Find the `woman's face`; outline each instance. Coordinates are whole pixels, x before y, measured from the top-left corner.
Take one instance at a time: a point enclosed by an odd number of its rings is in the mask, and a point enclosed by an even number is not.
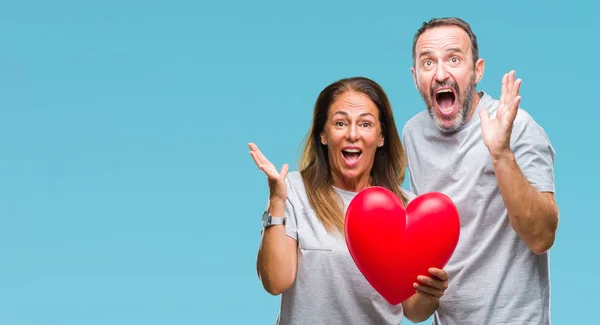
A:
[[[321,142],[327,146],[329,161],[335,186],[341,188],[353,191],[358,191],[368,185],[370,172],[373,165],[376,151],[378,147],[383,145],[384,140],[379,119],[379,111],[376,106],[366,94],[354,91],[348,91],[338,96],[332,104],[328,112],[327,120],[321,135]]]

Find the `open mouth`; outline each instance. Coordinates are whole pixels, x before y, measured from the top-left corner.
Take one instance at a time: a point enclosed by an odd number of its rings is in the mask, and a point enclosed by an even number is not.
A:
[[[446,88],[435,91],[435,101],[437,105],[440,112],[445,115],[451,115],[454,110],[456,101],[456,97],[454,91],[449,88]]]
[[[355,165],[358,161],[363,151],[359,148],[344,148],[342,151],[343,158],[346,165],[351,166]]]

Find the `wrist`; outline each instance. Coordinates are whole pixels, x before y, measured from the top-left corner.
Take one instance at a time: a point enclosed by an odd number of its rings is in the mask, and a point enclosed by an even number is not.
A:
[[[270,198],[269,201],[268,211],[272,216],[277,217],[283,217],[283,214],[285,210],[285,199],[277,198]]]
[[[514,158],[514,153],[509,149],[505,150],[499,151],[490,151],[491,158],[493,163],[496,164],[504,162],[512,161],[516,158]]]
[[[285,194],[283,195],[270,195],[269,197],[269,201],[275,204],[285,204],[285,202],[287,198]]]

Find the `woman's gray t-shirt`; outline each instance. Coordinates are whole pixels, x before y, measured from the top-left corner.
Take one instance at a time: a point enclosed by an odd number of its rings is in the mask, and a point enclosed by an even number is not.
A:
[[[400,324],[403,318],[402,305],[391,305],[373,289],[356,266],[349,253],[344,237],[337,233],[328,233],[311,208],[300,173],[295,171],[288,173],[286,181],[287,185],[287,199],[285,212],[286,222],[286,234],[298,241],[298,263],[296,277],[293,285],[281,295],[281,307],[276,324],[280,325],[321,324],[333,325],[368,324]],[[344,201],[344,212],[352,199],[357,193],[334,188]],[[411,200],[416,196],[403,188],[402,192]]]

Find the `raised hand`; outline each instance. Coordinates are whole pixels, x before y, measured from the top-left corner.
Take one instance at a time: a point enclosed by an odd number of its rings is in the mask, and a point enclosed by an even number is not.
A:
[[[515,80],[515,71],[513,70],[503,76],[502,81],[501,95],[499,100],[499,104],[495,119],[490,119],[490,115],[488,110],[484,108],[480,111],[481,124],[483,140],[491,155],[497,157],[510,152],[510,137],[512,130],[514,121],[517,114],[521,97],[519,94],[521,83],[521,79]]]
[[[254,143],[249,143],[248,145],[250,149],[250,154],[259,169],[265,173],[268,179],[268,183],[270,191],[270,199],[274,199],[282,201],[285,201],[287,197],[285,179],[285,178],[289,169],[288,163],[283,165],[280,171],[277,171],[276,167],[266,158]]]

